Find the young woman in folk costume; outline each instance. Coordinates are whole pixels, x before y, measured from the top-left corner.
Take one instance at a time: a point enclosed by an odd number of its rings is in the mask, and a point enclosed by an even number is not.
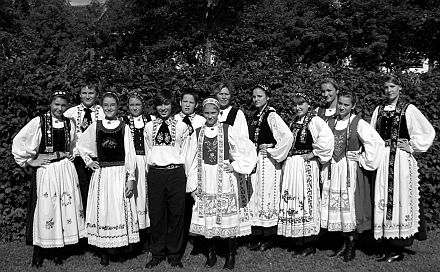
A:
[[[283,167],[283,172],[280,201],[280,207],[278,225],[278,234],[287,237],[294,238],[294,247],[289,250],[294,249],[296,254],[307,256],[316,252],[316,247],[315,242],[318,238],[320,231],[320,194],[319,190],[320,176],[320,164],[327,163],[331,158],[334,145],[332,132],[324,120],[316,115],[314,111],[310,109],[309,103],[309,97],[302,93],[298,93],[293,96],[293,102],[296,115],[290,126],[293,134],[294,140]]]
[[[133,142],[133,137],[129,125],[117,118],[119,102],[117,95],[112,92],[108,92],[103,95],[103,107],[106,118],[91,124],[84,132],[78,143],[78,148],[87,167],[91,168],[94,172],[91,180],[88,198],[88,204],[86,216],[88,243],[100,249],[101,257],[101,265],[105,266],[109,265],[109,255],[117,253],[117,249],[139,241],[139,226],[135,200],[133,196],[136,164],[136,154]],[[96,161],[90,157],[97,157]]]
[[[36,175],[31,184],[31,197],[29,203],[28,216],[33,218],[27,220],[33,224],[27,224],[26,240],[34,245],[34,250],[32,262],[32,266],[41,267],[45,256],[52,255],[56,264],[61,264],[62,260],[61,256],[62,250],[58,249],[68,245],[78,243],[79,239],[85,236],[84,214],[79,187],[78,177],[73,162],[74,158],[73,151],[76,140],[75,127],[74,123],[63,115],[67,108],[67,94],[62,91],[56,91],[52,95],[50,110],[41,116],[34,118],[20,130],[13,140],[12,153],[17,164],[23,167],[29,166],[36,169]],[[51,252],[47,249],[56,249]]]
[[[250,176],[252,188],[249,189],[251,196],[249,203],[252,219],[252,230],[253,242],[249,248],[254,251],[259,250],[264,251],[274,246],[274,237],[277,233],[277,227],[279,210],[280,192],[280,183],[282,175],[281,168],[281,164],[287,156],[293,140],[292,134],[288,127],[282,119],[268,103],[270,98],[269,92],[269,88],[263,85],[257,85],[253,90],[253,102],[257,110],[252,120],[249,130],[250,138],[256,147],[258,155],[258,161],[255,170]]]
[[[338,101],[339,86],[337,82],[332,78],[326,78],[321,82],[320,87],[321,93],[321,97],[324,98],[325,102],[323,107],[319,107],[315,110],[318,116],[325,120],[326,122],[331,118],[338,116],[338,109],[337,105]]]
[[[362,119],[360,115],[352,114],[357,102],[354,94],[349,92],[343,92],[338,95],[338,116],[329,120],[329,125],[334,135],[334,142],[335,146],[330,165],[327,169],[328,173],[323,182],[321,214],[321,227],[331,232],[342,232],[344,242],[342,247],[329,256],[343,256],[345,262],[352,260],[355,256],[355,239],[358,233],[371,229],[372,223],[372,217],[371,184],[372,172],[367,172],[376,170],[380,163],[384,146],[384,142],[372,126]]]
[[[203,101],[203,114],[207,121],[201,128],[197,128],[191,138],[191,147],[197,149],[196,159],[191,168],[188,180],[187,191],[191,191],[195,201],[190,228],[190,233],[203,236],[208,239],[208,257],[206,263],[208,267],[214,266],[217,260],[215,237],[227,239],[228,250],[224,269],[233,269],[235,264],[235,237],[247,235],[251,233],[250,217],[247,205],[248,201],[248,195],[246,185],[239,182],[238,174],[250,174],[256,163],[257,155],[252,142],[241,134],[232,126],[218,122],[220,107],[218,100],[214,98],[208,98]]]
[[[394,76],[387,76],[384,81],[384,93],[387,100],[385,104],[377,106],[372,117],[371,123],[385,141],[385,149],[382,163],[378,169],[375,183],[374,200],[374,238],[383,239],[385,250],[379,261],[393,262],[403,260],[403,247],[412,245],[414,236],[420,240],[426,239],[426,224],[420,203],[418,169],[417,163],[413,155],[417,152],[426,152],[432,144],[435,137],[435,131],[433,127],[421,112],[413,105],[400,98],[400,92],[402,88],[400,80]]]
[[[144,102],[140,92],[135,91],[129,94],[128,105],[129,114],[123,117],[124,122],[129,126],[131,133],[136,155],[136,169],[135,176],[136,178],[134,188],[134,195],[139,223],[139,230],[141,242],[142,252],[147,252],[149,249],[149,244],[148,229],[150,226],[150,222],[148,208],[147,192],[148,190],[146,180],[147,173],[146,168],[146,159],[144,137],[144,128],[147,122],[152,121],[152,116],[143,114],[143,106]]]

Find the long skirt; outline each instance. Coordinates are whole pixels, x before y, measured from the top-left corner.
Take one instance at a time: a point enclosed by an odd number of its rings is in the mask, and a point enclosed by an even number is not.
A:
[[[54,162],[37,169],[36,176],[36,192],[37,198],[33,221],[33,244],[45,248],[62,247],[66,245],[78,243],[79,239],[85,236],[84,212],[83,210],[78,179],[74,164],[66,158],[60,161]]]
[[[219,237],[224,238],[248,235],[251,233],[250,215],[248,208],[248,196],[247,187],[243,176],[236,173],[227,173],[223,170],[223,176],[220,193],[218,189],[220,185],[218,180],[217,171],[217,165],[202,164],[202,193],[196,199],[193,207],[190,228],[190,234],[201,235],[207,238]]]
[[[135,196],[137,212],[139,223],[139,229],[144,229],[150,227],[150,222],[148,210],[148,199],[147,201],[148,187],[146,181],[146,174],[147,176],[146,167],[146,161],[144,155],[136,155],[136,186]]]
[[[356,183],[357,177],[358,163],[354,161],[347,161],[346,157],[344,157],[338,162],[332,160],[330,168],[330,177],[325,178],[323,183],[321,212],[321,227],[331,231],[351,232],[355,230],[357,225],[356,221],[355,198]]]
[[[104,167],[97,170],[93,173],[89,190],[86,218],[88,243],[101,248],[112,248],[125,246],[131,243],[139,242],[139,227],[137,215],[137,211],[134,197],[128,198],[125,195],[125,191],[126,175],[125,166],[113,166],[109,167]]]
[[[382,162],[377,171],[375,183],[374,214],[374,236],[376,239],[385,238],[407,238],[417,233],[419,225],[419,188],[418,167],[415,158],[410,154],[397,148],[393,169],[394,169],[392,208],[392,214],[391,219],[387,219],[388,189],[388,181],[390,148],[386,147]]]
[[[251,221],[252,226],[270,227],[277,226],[279,209],[280,189],[280,184],[282,173],[281,164],[270,157],[263,156],[259,154],[256,168],[256,172],[250,175],[250,188],[248,189],[250,193],[250,210],[252,218]]]
[[[319,186],[320,174],[319,166],[316,160],[305,161],[301,155],[294,155],[286,159],[283,169],[283,174],[281,190],[279,218],[278,223],[278,234],[287,237],[306,237],[316,235],[320,232],[320,190]]]

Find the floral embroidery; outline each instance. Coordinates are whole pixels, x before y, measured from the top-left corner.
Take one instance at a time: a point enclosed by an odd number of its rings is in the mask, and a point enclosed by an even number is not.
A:
[[[71,204],[71,201],[72,197],[69,193],[65,192],[63,192],[63,195],[62,193],[60,200],[61,198],[61,203],[63,206],[67,206]]]
[[[101,145],[103,148],[114,149],[117,147],[117,143],[113,138],[107,137],[109,138],[104,139]]]
[[[49,221],[46,221],[46,226],[45,224],[46,228],[47,229],[52,229],[54,225],[54,222],[52,217]]]

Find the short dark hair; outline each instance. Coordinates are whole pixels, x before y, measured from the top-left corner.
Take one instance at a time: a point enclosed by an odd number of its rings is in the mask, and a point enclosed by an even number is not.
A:
[[[99,93],[98,85],[99,87],[99,85],[97,81],[93,80],[89,80],[82,83],[80,87],[80,91],[84,88],[89,87],[87,88],[92,89],[96,91],[96,93]]]
[[[117,94],[116,93],[112,91],[109,91],[105,93],[104,94],[102,98],[102,101],[105,99],[103,98],[110,97],[115,99],[117,104],[119,105],[119,98]]]
[[[352,103],[352,105],[356,105],[357,103],[357,97],[354,92],[348,91],[343,91],[339,93],[338,98],[343,97],[347,97],[351,99]]]
[[[156,109],[156,107],[164,104],[166,104],[164,105],[171,104],[172,108],[172,111],[176,109],[177,105],[174,92],[168,89],[162,89],[158,91],[153,99],[153,105]]]
[[[180,93],[180,101],[182,100],[185,95],[191,95],[193,96],[196,103],[197,105],[199,97],[196,90],[193,88],[184,88]]]
[[[390,75],[386,75],[383,80],[384,83],[390,82],[397,85],[401,86],[402,84],[400,79],[397,75],[393,74],[388,74]]]

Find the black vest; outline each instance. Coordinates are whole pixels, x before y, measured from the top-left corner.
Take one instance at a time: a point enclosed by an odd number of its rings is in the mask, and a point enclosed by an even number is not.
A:
[[[117,166],[121,166],[125,164],[125,158],[124,135],[124,130],[125,124],[122,120],[119,125],[119,126],[114,129],[108,129],[104,127],[101,120],[97,120],[97,130],[96,134],[97,140],[97,145],[98,161],[101,167]]]
[[[276,141],[274,137],[267,120],[268,116],[271,112],[274,112],[274,110],[268,110],[262,118],[263,118],[261,123],[257,142],[258,146],[261,144],[271,144],[276,145]],[[249,127],[249,132],[250,138],[255,144],[255,140],[254,136],[257,128],[258,122],[258,118],[259,120],[258,114],[254,114],[253,120],[250,126]]]

